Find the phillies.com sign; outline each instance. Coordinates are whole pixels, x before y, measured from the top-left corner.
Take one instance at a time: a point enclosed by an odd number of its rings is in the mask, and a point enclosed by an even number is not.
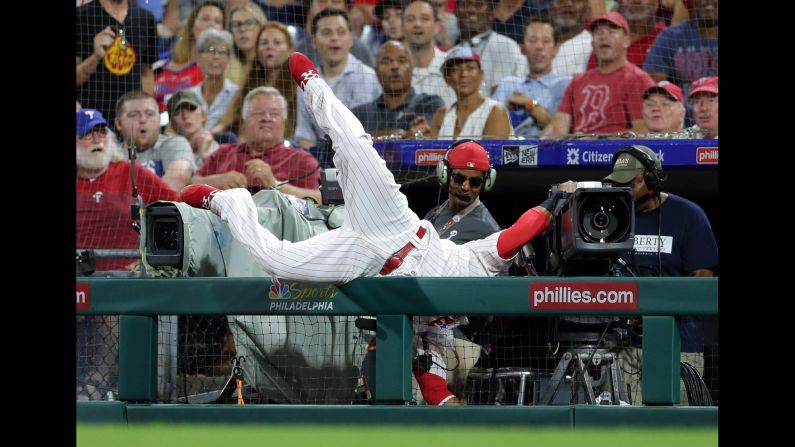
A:
[[[560,281],[540,281],[530,284],[529,301],[530,308],[534,310],[636,310],[638,306],[638,288],[636,282],[582,282]]]

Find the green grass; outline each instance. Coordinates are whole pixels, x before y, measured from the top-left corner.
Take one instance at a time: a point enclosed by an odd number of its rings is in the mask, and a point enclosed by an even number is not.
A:
[[[413,426],[391,427],[350,426],[342,427],[289,425],[281,427],[212,425],[162,424],[129,426],[77,424],[77,447],[100,446],[124,447],[129,446],[153,447],[162,446],[223,447],[267,446],[288,447],[465,447],[515,447],[536,446],[551,447],[560,446],[661,447],[718,446],[718,429],[629,429],[617,428],[596,430],[592,429],[572,431],[556,429],[529,429],[498,427],[431,427]]]

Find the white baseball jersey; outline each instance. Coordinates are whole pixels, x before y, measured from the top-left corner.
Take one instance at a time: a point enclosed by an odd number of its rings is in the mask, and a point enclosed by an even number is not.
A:
[[[371,136],[365,132],[359,120],[335,96],[324,80],[315,77],[305,84],[306,104],[322,130],[330,135],[335,153],[333,160],[339,171],[338,179],[345,198],[347,218],[340,228],[297,242],[281,241],[258,223],[257,210],[249,192],[241,188],[217,192],[210,206],[228,225],[234,237],[239,240],[259,266],[278,280],[329,283],[345,283],[361,276],[377,276],[387,260],[409,242],[415,247],[405,258],[402,264],[386,276],[459,277],[494,276],[505,270],[513,259],[500,259],[496,247],[499,231],[486,238],[461,245],[440,238],[433,225],[426,220],[421,220],[409,209],[406,197],[399,191],[400,187],[373,146]],[[420,226],[426,229],[424,237],[419,239],[416,234]]]

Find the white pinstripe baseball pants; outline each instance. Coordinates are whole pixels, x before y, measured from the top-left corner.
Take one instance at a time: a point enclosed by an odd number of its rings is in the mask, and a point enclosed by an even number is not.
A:
[[[333,160],[339,172],[338,178],[344,195],[347,217],[342,227],[299,242],[281,241],[258,223],[256,208],[249,192],[241,188],[218,192],[211,203],[211,209],[227,222],[234,237],[239,240],[259,266],[276,278],[289,281],[331,283],[344,283],[361,276],[376,276],[386,260],[410,241],[415,247],[400,266],[387,276],[424,276],[428,277],[495,276],[512,261],[499,258],[496,247],[498,233],[460,246],[448,240],[441,240],[430,222],[420,219],[409,209],[407,200],[385,163],[373,147],[370,135],[365,132],[360,122],[335,96],[324,80],[315,77],[305,85],[305,101],[321,129],[330,135],[335,153]],[[418,240],[416,233],[421,224],[428,231],[424,238]]]

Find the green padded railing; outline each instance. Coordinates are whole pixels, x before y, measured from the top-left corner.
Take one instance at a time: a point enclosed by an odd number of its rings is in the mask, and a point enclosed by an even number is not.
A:
[[[120,373],[119,399],[131,402],[153,402],[156,398],[156,347],[153,341],[157,315],[230,315],[253,314],[375,315],[377,319],[378,355],[376,369],[377,395],[381,403],[402,403],[411,400],[411,316],[446,314],[471,315],[644,315],[644,350],[643,393],[645,405],[669,406],[679,402],[679,334],[673,315],[718,315],[718,278],[627,278],[495,277],[491,278],[361,278],[342,286],[285,283],[281,295],[267,278],[104,279],[79,278],[78,297],[78,315],[122,315],[119,354]],[[616,287],[635,290],[633,305],[625,310],[613,308],[600,309],[607,301],[581,311],[560,308],[550,309],[534,305],[533,287],[546,286],[565,295],[565,287],[577,283],[598,289]]]

